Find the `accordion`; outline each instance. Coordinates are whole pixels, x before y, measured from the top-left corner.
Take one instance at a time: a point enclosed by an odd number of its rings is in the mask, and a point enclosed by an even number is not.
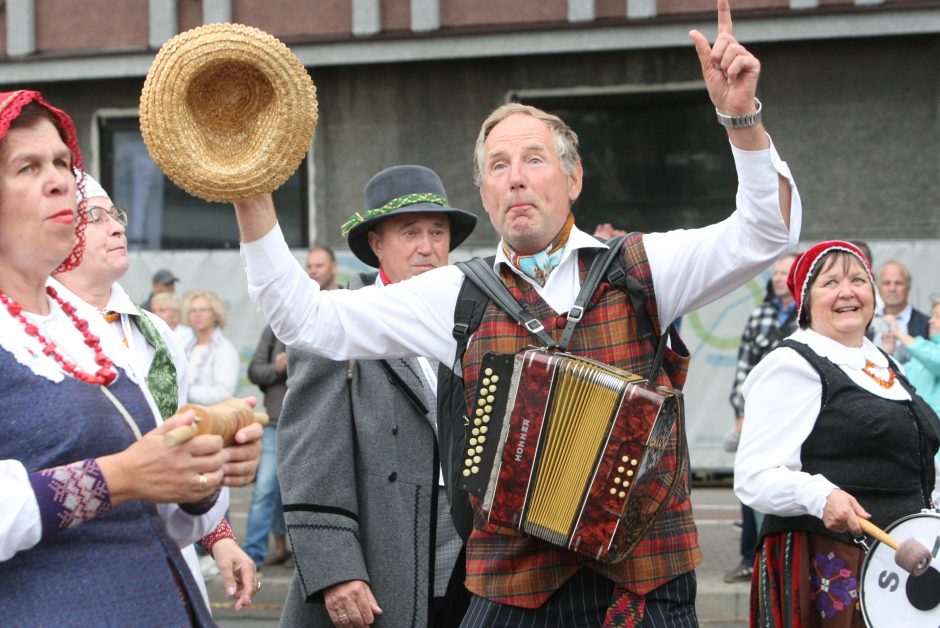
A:
[[[684,454],[666,458],[673,464],[662,464],[674,429],[681,429],[682,413],[681,393],[671,388],[659,387],[634,374],[587,359],[560,352],[534,348],[512,355],[485,354],[467,428],[466,453],[459,486],[478,498],[485,521],[519,531],[602,562],[612,563],[625,558],[642,538],[660,510],[668,503],[679,479]],[[684,434],[677,433],[676,448],[682,445]]]

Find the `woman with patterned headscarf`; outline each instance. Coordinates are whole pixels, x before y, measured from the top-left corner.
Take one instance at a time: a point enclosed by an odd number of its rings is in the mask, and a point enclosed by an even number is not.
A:
[[[152,624],[157,625],[212,625],[211,617],[156,507],[158,503],[179,503],[182,510],[196,515],[212,508],[224,479],[222,439],[216,436],[199,436],[172,450],[162,442],[166,431],[192,421],[192,412],[175,415],[158,428],[140,387],[132,381],[120,359],[108,354],[101,341],[103,320],[83,316],[74,305],[46,283],[50,274],[75,268],[81,260],[88,217],[83,203],[77,203],[82,161],[70,116],[47,103],[37,91],[0,93],[0,405],[0,492],[0,603],[5,623],[40,625]]]
[[[735,491],[740,500],[765,515],[753,573],[751,603],[751,626],[860,627],[866,624],[858,604],[865,552],[853,539],[862,536],[862,519],[882,528],[931,506],[936,477],[934,457],[940,443],[937,416],[915,392],[895,363],[864,336],[874,313],[875,290],[869,262],[862,252],[849,242],[835,240],[817,243],[793,261],[787,283],[795,304],[799,329],[782,342],[756,365],[743,384],[745,420],[735,461]],[[873,625],[912,625],[896,616],[892,622]],[[884,610],[896,613],[889,603]]]

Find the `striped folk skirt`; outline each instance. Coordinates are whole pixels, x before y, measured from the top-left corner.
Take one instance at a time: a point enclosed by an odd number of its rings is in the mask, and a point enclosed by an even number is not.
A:
[[[827,537],[799,531],[790,531],[765,536],[756,555],[751,589],[750,624],[752,628],[835,628],[864,627],[859,601],[861,570],[865,554],[861,548]]]

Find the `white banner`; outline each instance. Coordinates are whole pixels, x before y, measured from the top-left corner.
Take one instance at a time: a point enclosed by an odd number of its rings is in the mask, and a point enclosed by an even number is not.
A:
[[[769,275],[769,269],[728,296],[682,318],[681,333],[693,356],[685,391],[688,435],[692,468],[697,471],[727,471],[732,468],[733,456],[721,450],[721,439],[734,422],[733,410],[728,402],[740,336],[748,315],[762,300]],[[239,350],[243,365],[239,394],[257,394],[257,389],[249,383],[245,374],[265,323],[248,299],[245,274],[238,252],[234,250],[214,251],[160,251],[132,252],[131,269],[121,283],[138,303],[144,301],[149,293],[151,276],[157,269],[168,268],[181,279],[176,288],[180,296],[193,289],[208,289],[216,292],[228,310],[229,323],[223,332]],[[877,266],[891,259],[902,261],[913,274],[911,301],[919,310],[929,313],[931,300],[940,296],[940,282],[930,270],[940,257],[940,241],[869,241]],[[336,251],[340,282],[344,283],[351,274],[369,269],[347,251]],[[490,255],[491,249],[455,251],[450,260],[455,261],[474,255]],[[300,264],[305,264],[306,251],[299,250],[294,253]]]

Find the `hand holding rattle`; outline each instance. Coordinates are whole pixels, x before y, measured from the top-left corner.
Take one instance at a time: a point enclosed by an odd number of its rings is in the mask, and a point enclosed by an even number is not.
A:
[[[209,406],[193,404],[186,404],[178,411],[194,410],[197,419],[191,424],[178,427],[167,433],[164,437],[164,443],[169,447],[174,447],[187,441],[196,435],[213,434],[223,436],[224,446],[230,446],[236,444],[234,437],[236,432],[254,422],[267,425],[269,419],[267,414],[260,412],[255,412],[245,401],[235,398],[230,398]]]

